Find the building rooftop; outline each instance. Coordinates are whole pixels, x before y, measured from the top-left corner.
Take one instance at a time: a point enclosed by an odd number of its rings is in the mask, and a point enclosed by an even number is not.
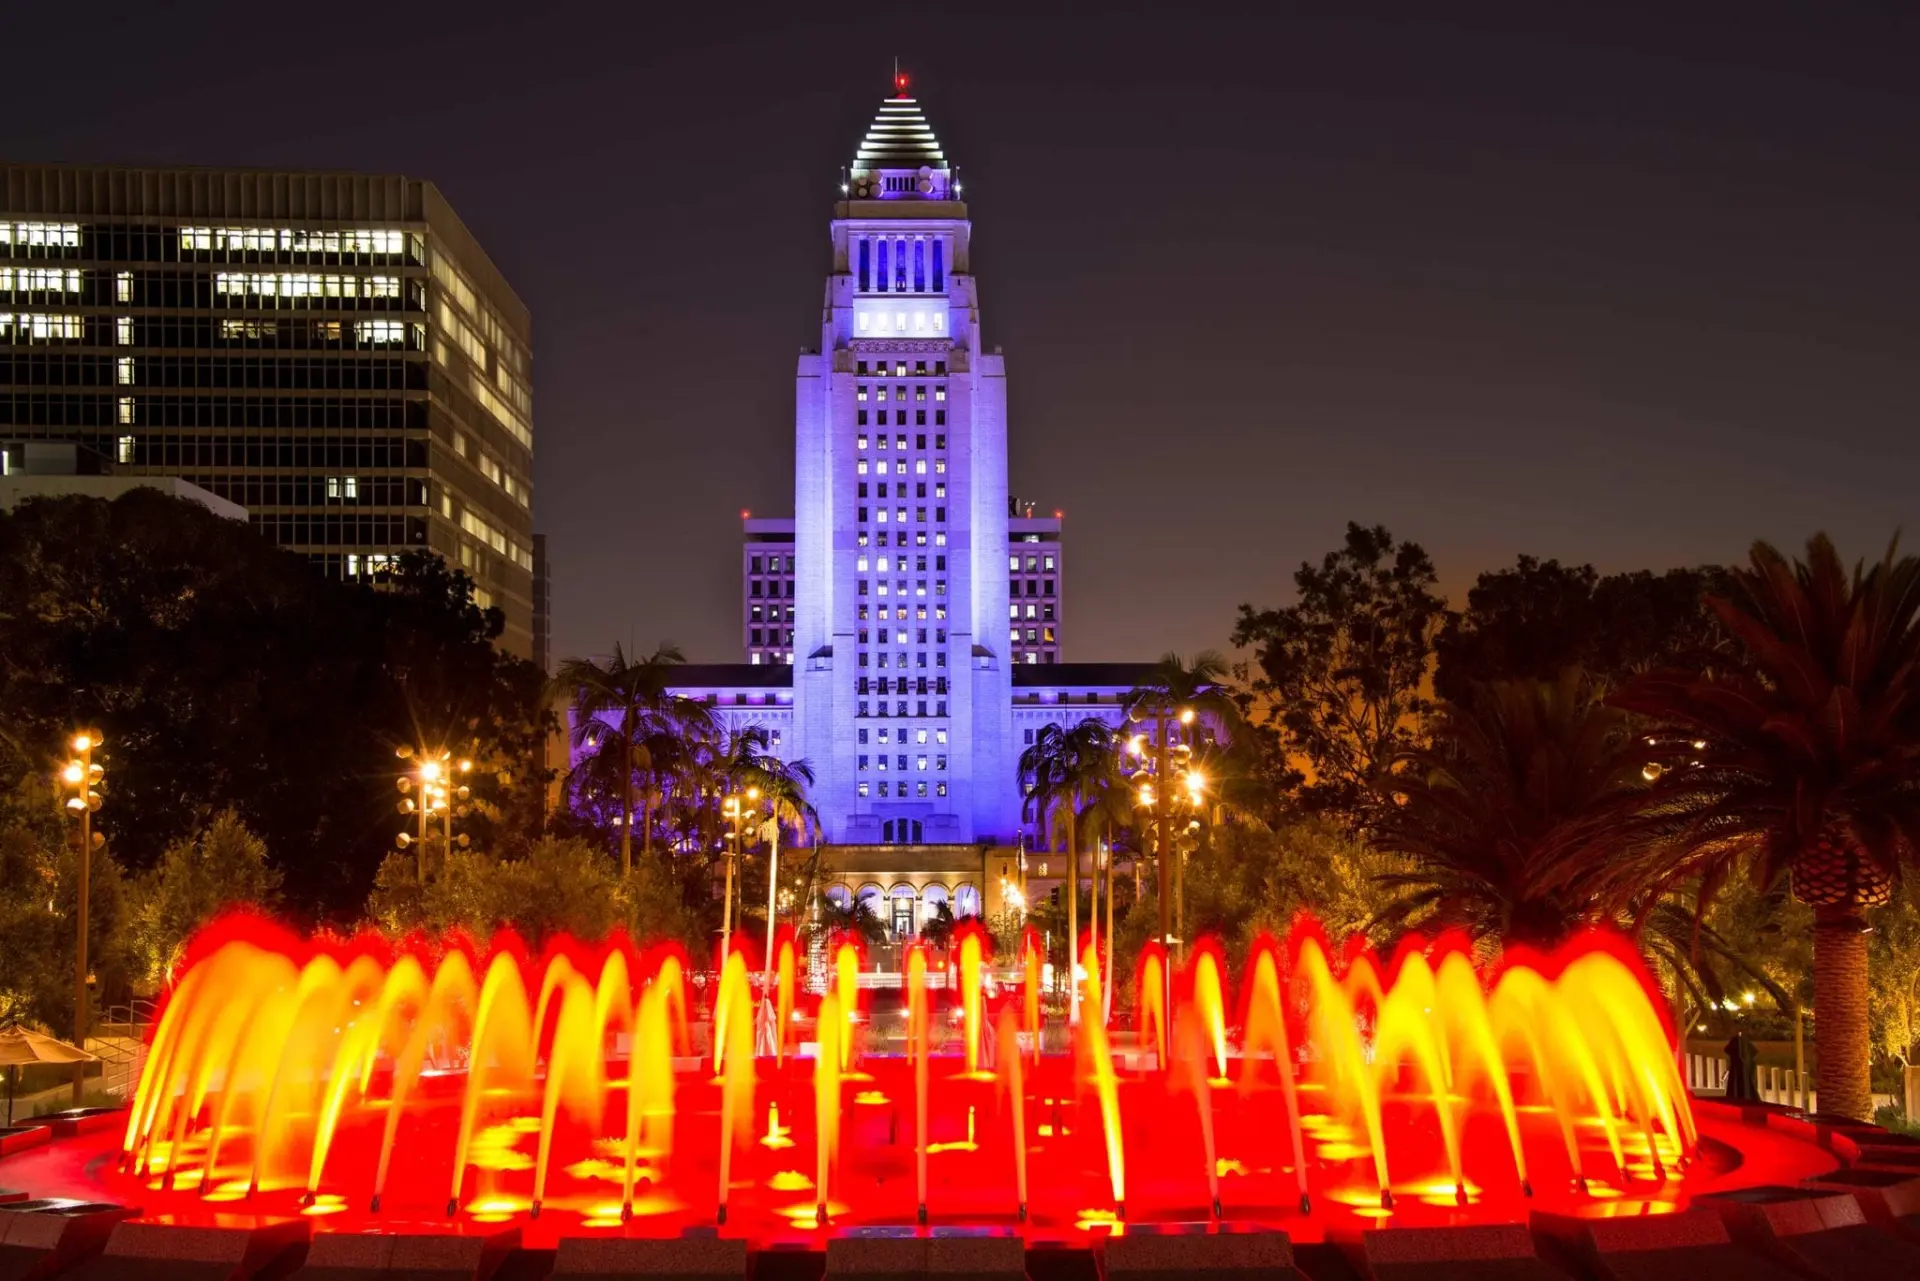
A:
[[[917,101],[903,93],[883,101],[857,151],[853,167],[857,172],[881,169],[946,168],[946,161],[939,143]]]

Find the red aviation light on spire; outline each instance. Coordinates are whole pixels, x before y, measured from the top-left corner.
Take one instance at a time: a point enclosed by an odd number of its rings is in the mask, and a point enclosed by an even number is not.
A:
[[[899,98],[905,98],[909,96],[909,77],[906,73],[896,69],[894,80],[895,95]]]

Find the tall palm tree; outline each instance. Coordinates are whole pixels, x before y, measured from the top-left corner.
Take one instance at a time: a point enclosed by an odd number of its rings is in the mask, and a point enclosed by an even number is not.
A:
[[[1035,743],[1023,751],[1018,764],[1024,818],[1037,812],[1050,849],[1053,818],[1063,822],[1067,866],[1069,1021],[1077,1021],[1079,996],[1073,976],[1078,960],[1078,897],[1081,861],[1077,819],[1082,803],[1110,770],[1115,752],[1113,728],[1097,718],[1087,718],[1070,728],[1050,724],[1037,733]]]
[[[616,642],[612,657],[603,663],[586,657],[563,660],[550,686],[555,693],[571,698],[574,707],[573,746],[618,763],[611,771],[604,760],[595,772],[617,790],[621,815],[621,860],[623,875],[632,874],[631,840],[635,770],[653,771],[653,750],[662,735],[676,736],[710,718],[703,705],[674,696],[669,688],[673,668],[685,661],[681,650],[669,643],[661,643],[650,656],[631,659]],[[645,851],[650,854],[652,791],[643,796]]]
[[[1190,662],[1177,653],[1168,652],[1151,668],[1146,680],[1123,697],[1122,706],[1130,723],[1151,725],[1157,785],[1157,824],[1159,831],[1156,848],[1159,936],[1164,941],[1171,937],[1171,912],[1176,889],[1169,884],[1170,818],[1174,781],[1170,776],[1169,726],[1184,721],[1196,722],[1217,735],[1231,740],[1240,724],[1240,710],[1226,685],[1230,672],[1224,657],[1209,649],[1196,654]]]
[[[1898,554],[1897,539],[1879,562],[1847,569],[1824,533],[1809,540],[1804,561],[1793,561],[1763,542],[1753,546],[1748,567],[1731,569],[1729,596],[1708,601],[1741,650],[1742,663],[1699,670],[1644,674],[1614,696],[1616,705],[1666,721],[1680,732],[1669,745],[1673,759],[1657,790],[1667,813],[1679,821],[1680,868],[1703,876],[1703,901],[1736,867],[1747,866],[1766,885],[1788,876],[1794,894],[1815,910],[1813,975],[1819,1104],[1822,1112],[1864,1118],[1871,1115],[1866,909],[1887,902],[1904,867],[1920,854],[1920,559]]]

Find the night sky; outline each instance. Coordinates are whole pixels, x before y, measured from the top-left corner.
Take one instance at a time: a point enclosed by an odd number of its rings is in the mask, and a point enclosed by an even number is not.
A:
[[[233,165],[399,172],[437,182],[534,311],[537,524],[554,548],[559,655],[677,639],[695,660],[739,661],[738,512],[790,512],[793,357],[816,341],[834,182],[901,60],[970,196],[986,344],[1008,354],[1013,493],[1067,513],[1066,657],[1099,661],[1224,645],[1238,602],[1284,603],[1294,567],[1336,545],[1347,519],[1381,523],[1428,546],[1453,592],[1522,551],[1624,570],[1737,557],[1754,536],[1795,544],[1820,527],[1861,555],[1913,520],[1920,445],[1920,5],[1538,5],[1271,6],[1261,20],[1197,17],[1188,6],[1007,8],[812,7],[520,5],[500,19],[468,7],[256,3],[10,6],[0,157],[18,161]]]

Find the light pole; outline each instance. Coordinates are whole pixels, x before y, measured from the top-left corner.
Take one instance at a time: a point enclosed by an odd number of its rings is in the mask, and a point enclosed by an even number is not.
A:
[[[723,924],[720,957],[720,964],[723,969],[729,954],[735,877],[735,863],[739,856],[741,843],[741,825],[747,805],[757,802],[759,795],[758,788],[749,788],[745,795],[735,794],[727,796],[723,802],[722,813],[732,823],[731,844],[727,854],[723,911]]]
[[[416,849],[417,883],[425,885],[427,872],[426,864],[430,820],[437,815],[441,818],[445,851],[448,856],[456,844],[452,826],[454,817],[463,817],[469,812],[465,803],[471,796],[470,788],[457,780],[471,773],[472,760],[463,758],[455,760],[449,750],[416,749],[403,745],[395,751],[398,759],[414,762],[414,767],[398,776],[397,787],[403,798],[396,807],[402,816],[418,815],[418,836],[402,832],[396,837],[396,845],[403,851],[411,845]],[[456,842],[461,847],[469,845],[469,837],[463,832]],[[411,795],[417,791],[418,801]]]
[[[90,909],[90,867],[93,848],[104,839],[92,830],[91,816],[104,803],[97,788],[103,783],[103,768],[93,760],[93,753],[102,743],[98,731],[80,731],[69,742],[74,755],[61,770],[61,780],[67,792],[64,809],[80,823],[77,865],[77,910],[74,1045],[84,1051],[88,1020],[88,940]],[[85,1068],[83,1060],[75,1064],[71,1101],[78,1107],[83,1101]]]
[[[777,909],[780,825],[780,797],[775,794],[769,796],[770,853],[765,962],[765,990],[770,999],[774,991],[775,979],[775,942]],[[783,1033],[785,1029],[776,1029],[776,1033]]]

